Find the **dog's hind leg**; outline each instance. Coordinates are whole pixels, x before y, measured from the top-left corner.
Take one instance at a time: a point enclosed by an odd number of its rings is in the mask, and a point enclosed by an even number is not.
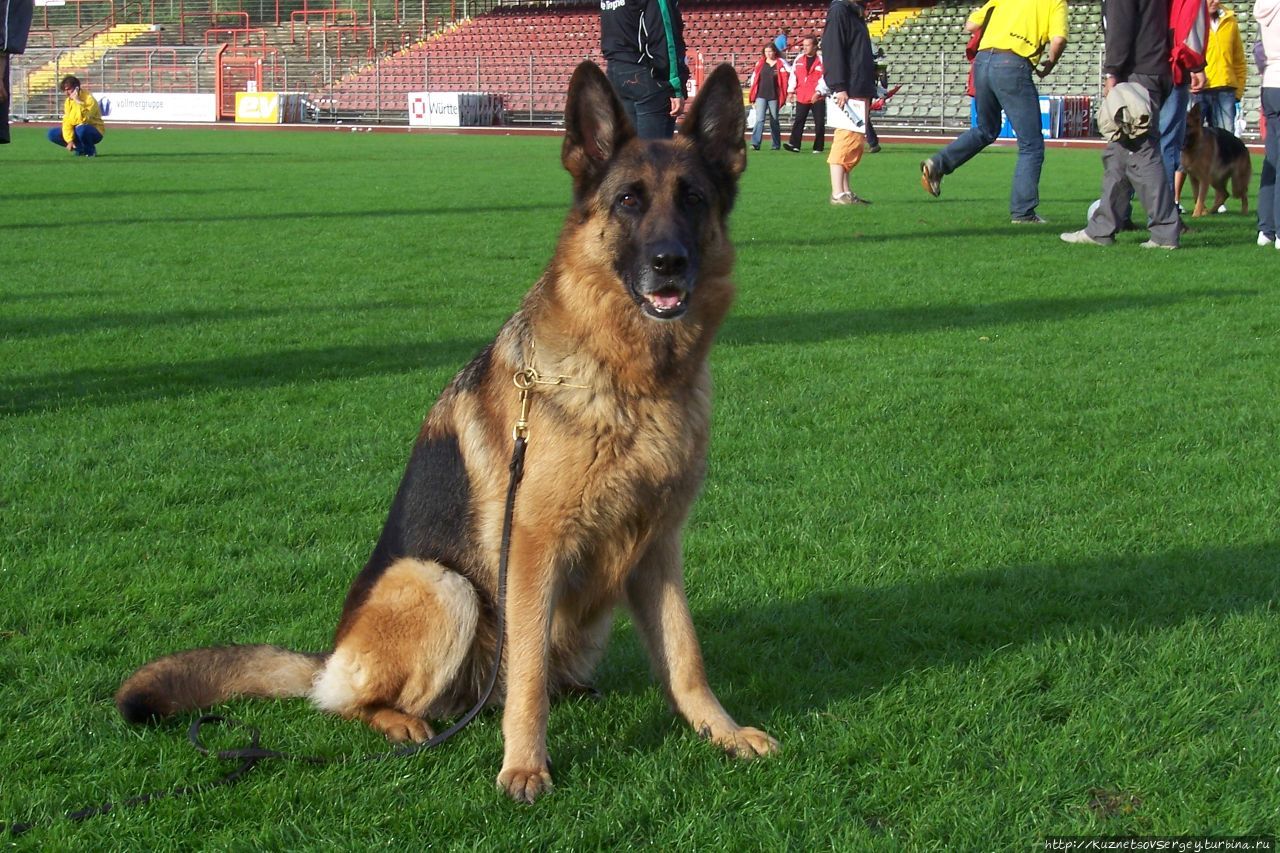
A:
[[[1212,210],[1215,214],[1220,211],[1225,203],[1230,197],[1227,187],[1227,180],[1224,178],[1221,184],[1214,186],[1214,200]]]
[[[1232,178],[1232,184],[1235,196],[1241,200],[1241,213],[1247,215],[1249,212],[1249,204],[1248,191],[1251,174],[1251,169],[1237,169]]]
[[[378,579],[349,622],[323,670],[317,675],[310,696],[319,708],[350,718],[360,719],[395,742],[428,740],[433,734],[423,717],[453,682],[471,650],[480,608],[475,590],[466,578],[436,563],[405,558],[391,565]]]

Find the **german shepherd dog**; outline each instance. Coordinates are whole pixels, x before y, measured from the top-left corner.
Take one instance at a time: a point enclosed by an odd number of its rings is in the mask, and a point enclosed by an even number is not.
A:
[[[493,665],[498,620],[505,618],[507,639],[499,685],[505,753],[497,784],[517,801],[531,802],[552,788],[546,738],[550,696],[585,689],[603,652],[615,607],[625,600],[672,706],[702,736],[738,758],[766,755],[780,748],[766,732],[736,724],[708,685],[682,581],[682,528],[704,477],[711,411],[708,351],[734,294],[727,222],[746,163],[741,87],[731,66],[720,66],[707,78],[674,141],[640,141],[603,72],[585,62],[573,74],[567,98],[562,163],[573,179],[573,201],[551,263],[492,342],[452,380],[426,418],[372,556],[349,588],[330,653],[300,653],[265,644],[210,647],[171,654],[142,666],[118,689],[117,708],[129,722],[143,722],[238,697],[307,697],[322,710],[363,721],[395,742],[423,742],[433,735],[427,721],[455,716],[477,701]],[[513,517],[505,611],[496,613],[498,569],[513,428],[522,413],[516,376],[531,386],[527,412],[528,452]]]
[[[1251,176],[1251,160],[1246,146],[1233,134],[1220,128],[1204,126],[1199,103],[1195,104],[1188,113],[1186,134],[1181,159],[1182,169],[1190,178],[1195,198],[1192,217],[1202,217],[1211,209],[1217,211],[1229,197],[1226,184],[1231,181],[1235,197],[1242,201],[1241,213],[1248,214],[1248,188]],[[1215,198],[1210,209],[1205,202],[1210,185],[1215,190]]]

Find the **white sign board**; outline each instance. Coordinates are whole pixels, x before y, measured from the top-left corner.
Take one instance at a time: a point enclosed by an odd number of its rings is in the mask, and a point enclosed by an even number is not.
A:
[[[206,122],[217,122],[216,96],[212,94],[103,92],[96,95],[104,119],[120,121]]]
[[[423,92],[410,92],[408,96],[410,126],[437,127],[460,127],[459,93]]]
[[[409,92],[408,97],[409,126],[418,127],[480,127],[502,124],[502,100],[500,96],[486,93],[460,92]]]

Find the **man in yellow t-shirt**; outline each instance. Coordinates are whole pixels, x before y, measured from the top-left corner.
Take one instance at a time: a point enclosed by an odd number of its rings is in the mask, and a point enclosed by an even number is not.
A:
[[[1018,139],[1018,154],[1010,200],[1010,215],[1013,223],[1044,224],[1036,209],[1039,203],[1038,186],[1044,158],[1044,147],[1038,91],[1032,77],[1033,70],[1042,79],[1054,68],[1066,47],[1068,31],[1066,0],[990,0],[971,14],[965,24],[966,32],[983,31],[973,66],[976,118],[975,125],[921,165],[921,184],[932,196],[939,196],[941,180],[991,144],[1000,134],[1002,109]]]
[[[96,157],[96,146],[103,138],[105,127],[98,103],[91,93],[81,87],[80,81],[72,75],[67,75],[61,80],[59,87],[66,97],[61,127],[51,128],[48,134],[49,141],[63,147],[79,156]]]

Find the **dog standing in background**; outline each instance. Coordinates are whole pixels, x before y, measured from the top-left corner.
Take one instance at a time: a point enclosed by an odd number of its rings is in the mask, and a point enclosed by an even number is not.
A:
[[[573,74],[567,100],[562,161],[573,180],[573,203],[551,262],[494,341],[452,380],[426,418],[374,552],[349,589],[330,653],[307,654],[262,644],[183,651],[145,664],[120,686],[116,705],[129,722],[147,721],[238,697],[308,697],[322,709],[365,722],[393,741],[425,741],[433,734],[426,720],[447,719],[477,702],[494,661],[497,620],[505,619],[507,638],[497,697],[503,704],[504,759],[497,784],[518,801],[531,802],[552,787],[546,735],[550,696],[588,686],[619,602],[628,605],[672,705],[700,735],[740,758],[775,753],[779,744],[763,731],[740,726],[723,709],[707,682],[683,584],[681,532],[704,476],[711,412],[708,352],[734,295],[727,221],[746,162],[741,87],[731,66],[720,66],[706,79],[675,141],[639,141],[604,73],[585,62]],[[513,520],[505,612],[496,612],[499,555],[513,426],[522,413],[515,377],[529,386],[529,449]]]
[[[1251,177],[1251,159],[1246,146],[1233,134],[1225,130],[1204,125],[1198,102],[1187,113],[1187,131],[1181,159],[1182,169],[1189,177],[1195,197],[1192,217],[1201,217],[1211,210],[1218,211],[1229,197],[1227,186],[1230,180],[1235,197],[1242,202],[1241,213],[1248,214],[1248,188]],[[1216,191],[1211,209],[1204,204],[1210,186]]]

